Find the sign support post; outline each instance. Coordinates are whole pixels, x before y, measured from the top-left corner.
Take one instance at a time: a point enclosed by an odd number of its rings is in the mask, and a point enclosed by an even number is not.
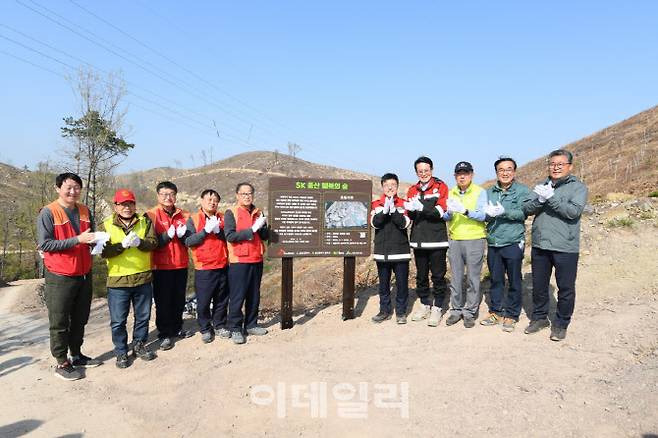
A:
[[[355,269],[356,265],[355,261],[355,257],[344,257],[343,270],[343,306],[342,319],[345,320],[354,318],[355,281]]]
[[[292,313],[293,313],[293,257],[283,257],[282,260],[281,295],[281,307],[280,311],[281,325],[281,329],[289,329],[293,327]]]

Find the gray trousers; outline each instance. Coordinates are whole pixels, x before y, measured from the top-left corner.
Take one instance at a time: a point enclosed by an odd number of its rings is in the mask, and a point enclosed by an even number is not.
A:
[[[483,263],[486,244],[486,239],[477,239],[475,240],[449,240],[449,246],[448,257],[450,264],[451,275],[450,288],[450,311],[451,315],[460,315],[466,318],[476,318],[478,314],[479,308],[482,298],[482,294],[480,288],[480,276]],[[467,278],[467,287],[464,291],[463,282],[464,272],[466,268]]]

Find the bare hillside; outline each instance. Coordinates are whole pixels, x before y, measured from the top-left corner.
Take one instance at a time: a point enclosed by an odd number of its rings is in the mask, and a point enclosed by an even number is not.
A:
[[[658,105],[575,142],[563,146],[575,155],[575,174],[587,183],[591,198],[600,197],[611,191],[628,193],[642,196],[658,189]],[[518,171],[518,179],[530,185],[546,176],[546,155],[520,167]]]

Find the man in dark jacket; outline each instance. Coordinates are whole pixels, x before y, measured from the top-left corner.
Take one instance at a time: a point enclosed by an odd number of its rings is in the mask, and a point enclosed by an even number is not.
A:
[[[522,300],[522,275],[521,271],[525,244],[525,214],[522,207],[530,198],[530,189],[515,180],[517,164],[511,157],[500,157],[494,164],[498,182],[487,189],[488,204],[485,210],[486,215],[488,248],[487,255],[487,262],[491,278],[489,316],[480,321],[480,325],[493,326],[502,322],[502,329],[507,332],[513,331],[520,315]],[[508,280],[508,294],[504,293],[506,275]]]
[[[448,247],[448,236],[445,222],[442,217],[447,209],[448,188],[446,184],[439,179],[432,176],[433,162],[429,157],[421,156],[414,163],[414,167],[419,179],[417,183],[409,188],[407,195],[408,200],[404,205],[413,224],[411,231],[410,245],[413,249],[417,272],[416,281],[416,291],[422,306],[411,317],[412,322],[428,319],[428,326],[437,327],[445,310],[441,310],[447,289],[445,278],[446,270],[446,255]],[[432,279],[432,293],[429,287],[429,276],[430,270]]]
[[[396,320],[399,325],[407,323],[406,314],[408,299],[408,283],[409,261],[411,257],[407,233],[407,229],[411,222],[407,216],[404,207],[404,201],[398,197],[398,176],[392,173],[387,173],[382,176],[381,181],[383,192],[382,196],[372,202],[371,215],[371,224],[375,231],[373,257],[377,264],[379,283],[380,312],[371,319],[374,323],[379,323],[390,318],[392,314],[392,308],[390,294],[390,288],[391,272],[395,273],[397,291],[396,298]]]
[[[525,330],[526,335],[535,333],[550,325],[548,318],[549,298],[549,281],[554,267],[558,291],[557,312],[551,331],[550,340],[560,341],[566,338],[567,329],[575,306],[575,285],[579,253],[580,219],[587,200],[588,190],[584,184],[571,174],[573,157],[568,150],[555,150],[548,155],[548,166],[549,176],[543,183],[535,186],[533,199],[525,205],[524,212],[528,215],[535,215],[532,227],[532,246],[533,302],[534,306],[530,324]]]

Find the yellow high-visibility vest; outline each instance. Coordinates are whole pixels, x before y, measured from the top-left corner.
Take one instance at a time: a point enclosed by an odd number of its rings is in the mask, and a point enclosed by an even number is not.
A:
[[[108,271],[108,276],[113,277],[125,276],[150,271],[151,269],[151,252],[144,252],[135,247],[131,247],[124,250],[120,255],[113,257],[107,259]],[[113,224],[114,215],[104,221],[105,230],[110,234],[110,241],[107,243],[119,243],[124,239],[126,235],[123,229]],[[140,239],[144,239],[147,229],[146,218],[143,216],[139,216],[138,222],[134,225],[133,230]]]

